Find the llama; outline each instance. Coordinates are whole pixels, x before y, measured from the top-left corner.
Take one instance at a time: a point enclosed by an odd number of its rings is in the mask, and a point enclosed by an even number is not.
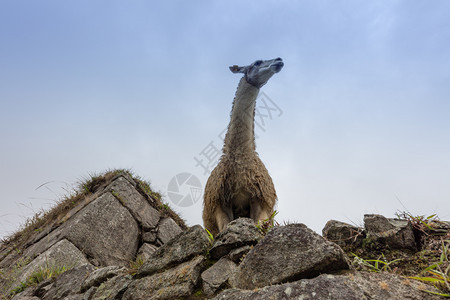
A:
[[[203,220],[205,228],[209,230],[214,236],[221,232],[229,222],[240,217],[249,217],[256,222],[267,219],[272,215],[274,206],[277,198],[272,180],[266,168],[256,152],[254,129],[255,106],[259,90],[274,74],[279,72],[284,65],[281,57],[270,60],[259,60],[248,66],[241,67],[236,65],[229,67],[233,73],[243,73],[244,75],[239,83],[232,107],[231,118],[225,138],[222,155],[218,164],[212,172],[206,184],[204,196]]]

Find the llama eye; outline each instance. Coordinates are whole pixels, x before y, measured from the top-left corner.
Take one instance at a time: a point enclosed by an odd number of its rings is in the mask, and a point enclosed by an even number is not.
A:
[[[254,65],[258,66],[262,64],[264,62],[261,60],[259,60],[255,62]]]

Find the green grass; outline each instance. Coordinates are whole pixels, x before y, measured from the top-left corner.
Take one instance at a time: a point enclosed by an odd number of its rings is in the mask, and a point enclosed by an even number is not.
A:
[[[442,252],[439,258],[439,261],[435,262],[425,269],[423,273],[426,273],[422,276],[413,276],[409,277],[409,278],[432,284],[443,293],[438,293],[438,295],[450,298],[450,267],[449,256],[450,240],[442,240],[442,244],[441,246]],[[437,294],[428,290],[427,292]]]
[[[128,275],[129,274],[133,276],[136,275],[139,269],[144,263],[145,262],[143,258],[139,257],[138,256],[136,260],[129,263],[128,271]]]
[[[391,264],[392,265],[393,265],[402,260],[401,258],[392,260],[393,261],[386,261],[386,257],[382,254],[378,259],[364,259],[360,257],[353,253],[351,254],[354,255],[354,259],[352,263],[353,266],[359,269],[376,272],[392,272]]]
[[[275,210],[269,218],[261,221],[260,219],[256,225],[256,227],[264,234],[265,234],[271,229],[275,226],[279,226],[279,224],[275,221],[275,217],[278,213],[279,212]]]
[[[27,288],[31,286],[35,286],[44,281],[50,279],[55,278],[61,274],[69,270],[70,268],[65,266],[51,265],[48,265],[41,267],[30,275],[27,279],[11,290],[9,296],[12,297],[17,294],[23,291]]]
[[[210,242],[211,246],[214,242],[214,237],[212,233],[207,229],[205,227],[205,231],[207,232]]]

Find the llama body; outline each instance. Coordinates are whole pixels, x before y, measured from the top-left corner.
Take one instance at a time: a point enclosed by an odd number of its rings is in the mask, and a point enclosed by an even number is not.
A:
[[[279,58],[272,60],[258,61],[248,66],[243,67],[233,66],[229,68],[232,72],[246,74],[240,81],[233,103],[230,122],[228,128],[223,149],[223,154],[218,164],[211,174],[205,187],[203,217],[204,226],[214,235],[222,231],[227,224],[238,217],[251,217],[255,222],[270,218],[277,198],[272,180],[267,170],[256,152],[254,132],[254,122],[256,99],[260,89],[274,74],[279,72],[283,66],[283,61]]]

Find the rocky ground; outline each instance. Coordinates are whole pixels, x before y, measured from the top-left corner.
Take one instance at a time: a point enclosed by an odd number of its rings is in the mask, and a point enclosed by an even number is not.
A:
[[[363,229],[337,221],[328,221],[321,236],[302,224],[275,226],[271,223],[255,225],[252,220],[243,218],[231,222],[224,231],[214,238],[199,225],[187,228],[182,220],[143,182],[124,171],[114,171],[83,184],[80,192],[64,201],[52,211],[35,218],[28,227],[0,244],[0,298],[22,299],[280,299],[442,299],[448,293],[450,230],[449,223],[440,221],[434,216],[427,218],[404,215],[397,219],[390,219],[377,215],[365,215]]]

